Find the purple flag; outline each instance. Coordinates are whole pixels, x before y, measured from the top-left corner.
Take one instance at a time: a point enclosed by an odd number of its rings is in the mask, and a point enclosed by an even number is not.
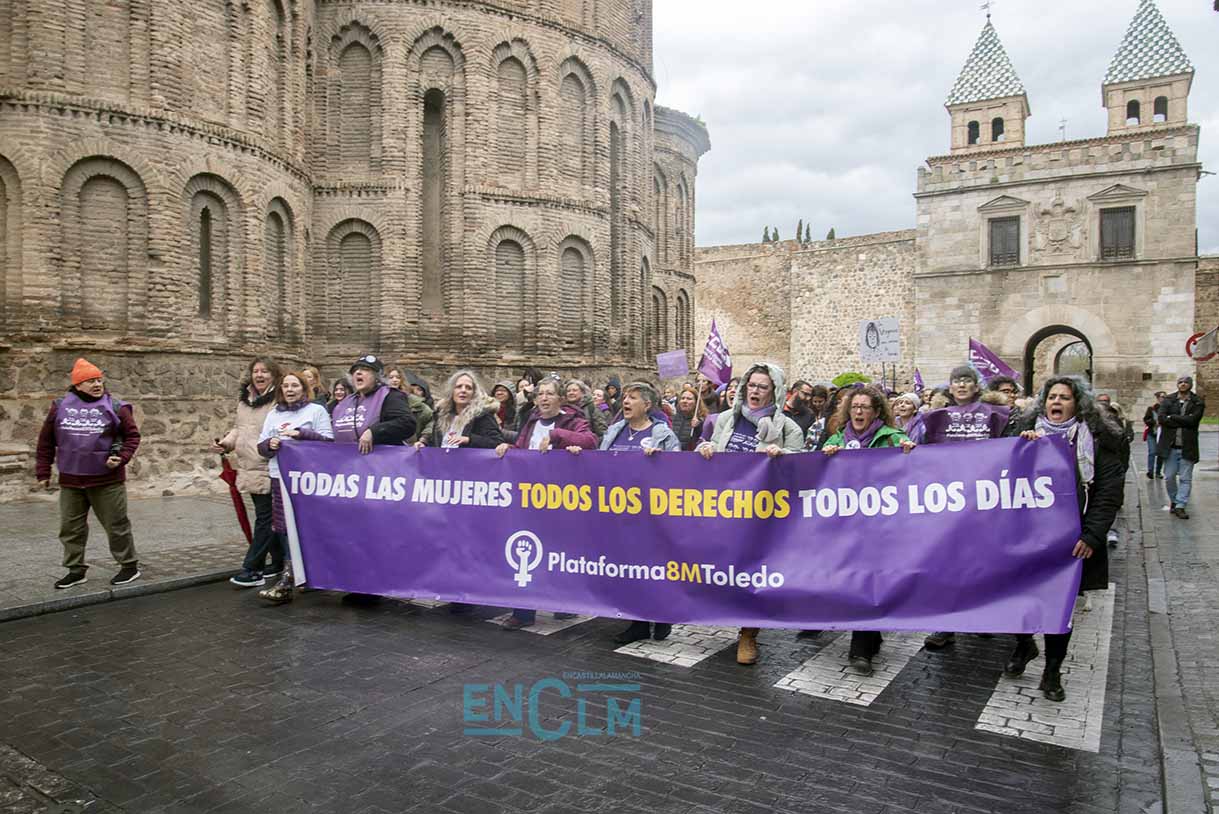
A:
[[[921,374],[918,368],[915,368],[913,383],[916,391],[920,396],[925,387]]]
[[[510,450],[502,460],[491,451],[379,447],[361,456],[351,444],[288,441],[280,448],[281,485],[296,578],[318,588],[678,623],[818,629],[940,630],[987,632],[1067,632],[1082,566],[1070,553],[1080,531],[1073,450],[1062,438],[1031,441],[1015,438],[921,447],[908,454],[888,449],[847,451],[831,458],[818,454],[764,455],[668,453],[648,457],[626,453]]]
[[[698,366],[698,371],[707,377],[707,379],[719,385],[725,384],[732,378],[732,363],[730,353],[719,333],[714,318],[710,333],[702,357]]]
[[[971,366],[976,370],[984,383],[997,376],[1006,376],[1018,381],[1021,375],[1011,368],[981,342],[971,337],[969,341],[969,357]]]
[[[687,356],[685,350],[674,350],[659,354],[656,357],[659,378],[663,380],[684,377],[689,373]]]

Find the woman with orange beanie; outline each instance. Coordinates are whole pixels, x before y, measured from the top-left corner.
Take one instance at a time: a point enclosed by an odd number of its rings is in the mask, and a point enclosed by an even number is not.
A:
[[[139,447],[140,437],[131,405],[111,396],[105,387],[103,371],[83,358],[78,358],[71,372],[71,386],[65,396],[53,402],[39,434],[36,457],[36,477],[43,488],[49,490],[52,463],[59,469],[60,539],[64,549],[63,565],[69,573],[54,583],[56,589],[66,589],[86,582],[85,548],[88,534],[88,513],[91,508],[107,533],[111,553],[121,568],[110,581],[111,586],[133,582],[140,574],[131,525],[127,512],[125,468]]]

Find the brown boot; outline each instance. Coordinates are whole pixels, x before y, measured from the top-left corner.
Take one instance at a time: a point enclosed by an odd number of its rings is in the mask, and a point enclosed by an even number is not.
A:
[[[742,628],[739,633],[738,648],[736,657],[738,664],[745,665],[750,665],[755,664],[758,660],[758,652],[756,639],[759,629],[757,628]]]

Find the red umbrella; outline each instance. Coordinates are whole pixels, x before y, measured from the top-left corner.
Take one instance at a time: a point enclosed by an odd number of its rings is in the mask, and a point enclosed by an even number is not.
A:
[[[239,524],[244,534],[248,544],[252,544],[252,531],[244,499],[236,485],[237,471],[233,469],[226,457],[221,455],[222,471],[219,476],[224,481],[229,484],[230,492]]]

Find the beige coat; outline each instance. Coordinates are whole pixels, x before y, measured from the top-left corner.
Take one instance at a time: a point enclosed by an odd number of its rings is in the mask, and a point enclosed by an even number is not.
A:
[[[233,450],[228,459],[238,472],[237,486],[240,491],[255,494],[270,494],[270,480],[267,469],[269,463],[257,452],[257,443],[267,415],[275,407],[275,394],[273,388],[264,395],[252,400],[248,392],[243,392],[237,404],[236,424],[221,440],[221,445]]]

